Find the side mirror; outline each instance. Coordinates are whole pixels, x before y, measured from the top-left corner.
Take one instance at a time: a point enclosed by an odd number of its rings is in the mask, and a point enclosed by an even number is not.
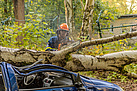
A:
[[[78,90],[82,91],[86,91],[85,87],[84,86],[80,77],[79,72],[76,78],[75,85],[76,88],[77,86]]]

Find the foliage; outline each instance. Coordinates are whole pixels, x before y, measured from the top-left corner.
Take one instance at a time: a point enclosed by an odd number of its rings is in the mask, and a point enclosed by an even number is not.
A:
[[[11,11],[13,11],[12,0],[1,0],[0,3],[0,7],[1,5],[0,10],[0,21],[5,19],[9,16],[14,16],[13,12]],[[7,2],[6,3],[6,1],[7,1]]]
[[[0,9],[1,11],[0,17],[3,18],[1,21],[8,17],[9,16],[12,18],[11,21],[8,21],[9,23],[5,23],[5,26],[2,26],[1,24],[0,31],[2,36],[0,37],[1,43],[0,45],[8,47],[17,48],[23,48],[39,50],[44,50],[45,47],[47,42],[51,36],[52,36],[56,33],[52,30],[55,29],[57,29],[57,25],[58,27],[59,23],[64,22],[65,18],[66,17],[61,18],[63,14],[64,14],[64,7],[63,0],[35,0],[31,1],[25,0],[25,18],[26,24],[22,26],[23,25],[18,26],[15,22],[12,22],[16,20],[15,19],[13,14],[13,10],[11,10],[12,14],[11,12],[12,15],[8,15],[4,16],[4,7],[3,5]],[[2,0],[0,3],[1,5],[5,3],[4,0]],[[12,1],[10,0],[8,0],[7,4],[9,4],[9,1]],[[57,18],[54,17],[59,16],[61,17]],[[21,40],[19,40],[20,38],[17,37],[22,37]],[[58,22],[57,19],[58,19],[60,20]],[[13,24],[9,24],[10,22]],[[12,4],[11,7],[13,8]],[[61,20],[59,19],[60,18],[63,20]],[[8,8],[8,5],[7,6]],[[59,10],[61,11],[58,11]],[[53,26],[55,27],[52,27]]]
[[[32,18],[29,17],[27,16],[35,16],[33,19],[36,19],[37,17],[35,14],[43,16],[41,18],[41,22],[45,22],[48,24],[48,28],[54,29],[55,30],[61,23],[65,22],[65,13],[64,4],[64,0],[35,0],[31,1],[29,0],[25,0],[25,14],[26,22],[30,22],[32,23],[33,21]],[[107,20],[114,20],[115,16],[117,15],[118,9],[115,8],[117,7],[109,7],[109,3],[107,2],[103,2],[100,0],[95,0],[95,4],[93,16],[93,28],[96,28],[96,21],[98,18],[99,14],[101,10],[104,10],[104,13],[102,13],[100,21],[102,27],[106,27],[110,25],[110,21],[106,21]],[[82,5],[80,0],[73,0],[74,17],[75,21],[76,31],[79,32],[82,24],[80,23],[82,22],[84,6]],[[15,21],[13,13],[13,10],[11,10],[11,14],[13,15],[10,15],[12,17],[12,21]],[[4,9],[4,5],[1,9],[3,12]],[[1,3],[2,5],[4,2],[4,0],[2,0]],[[86,4],[85,0],[83,2],[84,5]],[[5,15],[3,14],[5,13],[1,12],[2,16]],[[9,15],[7,15],[4,19],[8,17]],[[13,9],[12,3],[11,5],[12,9]],[[6,3],[9,4],[9,2]],[[12,0],[8,0],[10,1]],[[44,23],[40,23],[42,24]],[[105,19],[105,22],[104,20]]]
[[[137,64],[129,64],[131,65],[126,65],[124,69],[130,73],[134,73],[137,74]]]
[[[136,10],[137,6],[136,8],[137,1],[135,0],[101,0],[104,2],[108,2],[109,3],[109,7],[114,7],[114,6],[118,9],[117,13],[118,11],[120,15],[131,14],[136,14],[137,11]]]
[[[34,22],[30,19],[28,21],[28,17],[26,17],[27,15],[31,15],[38,14],[43,16],[42,19],[42,21],[46,22],[49,25],[48,28],[57,29],[58,25],[64,22],[65,22],[65,17],[64,2],[63,4],[64,0],[32,0],[34,1],[30,0],[24,0],[25,2],[25,14],[26,16],[25,17],[27,22],[32,21],[30,22]],[[10,17],[8,16],[12,17],[12,21],[14,22],[15,20],[13,10],[13,5],[12,0],[6,0],[9,1],[5,4],[4,0],[1,0],[0,2],[0,6],[3,6],[1,7],[0,8],[0,21],[4,20],[8,17]],[[8,13],[5,13],[5,7],[7,7],[7,9]],[[33,17],[34,19],[38,17]]]
[[[101,28],[104,27],[102,28],[106,27],[110,27],[110,23],[116,19],[117,19],[118,14],[119,16],[118,10],[115,6],[111,7],[109,7],[109,2],[102,2],[102,0],[96,0],[95,3],[93,17],[93,26],[96,30],[96,27],[98,27],[96,22],[98,19],[99,15],[102,9],[102,11],[103,11],[100,16],[99,23],[100,21]]]
[[[0,41],[1,39],[0,45],[3,46],[11,48],[22,48],[31,49],[40,50],[40,51],[44,50],[46,46],[46,43],[48,40],[50,36],[51,38],[52,34],[55,34],[52,29],[47,28],[46,30],[42,30],[38,24],[40,23],[38,21],[35,25],[31,23],[27,23],[23,25],[19,25],[19,27],[17,23],[13,23],[15,24],[12,26],[3,26],[3,29],[0,29]],[[37,25],[39,26],[34,26]]]
[[[25,2],[25,6],[26,10],[24,11],[26,11],[26,15],[31,15],[38,14],[43,16],[42,19],[42,21],[46,22],[49,26],[48,27],[53,29],[57,29],[58,25],[64,22],[65,22],[65,16],[64,3],[63,5],[64,0],[34,0],[29,2],[28,0],[24,0],[27,2]],[[33,18],[35,18],[34,16]]]
[[[130,42],[129,43],[130,39],[124,39],[122,40],[116,41],[109,43],[104,44],[102,45],[103,44],[97,45],[95,45],[88,47],[83,48],[80,52],[79,50],[79,53],[87,55],[91,55],[95,56],[98,55],[102,55],[110,53],[123,51],[126,50],[133,50],[133,46],[132,48],[130,44],[129,46]]]
[[[128,14],[129,14],[129,9],[127,8],[131,5],[127,5],[127,0],[102,0],[103,2],[107,2],[108,3],[108,7],[115,7],[119,10],[117,12],[121,14],[121,15]],[[130,2],[130,1],[129,0],[129,2]]]
[[[102,0],[95,0],[94,10],[93,15],[93,26],[94,30],[98,30],[95,28],[97,28],[97,24],[96,21],[98,18],[101,10],[104,10],[104,13],[101,14],[101,17],[100,22],[102,27],[107,27],[109,26],[111,21],[114,20],[115,20],[116,17],[114,17],[118,15],[117,11],[118,13],[118,9],[117,8],[113,6],[114,7],[109,7],[109,3],[107,2],[102,2]],[[80,0],[74,0],[73,3],[74,15],[75,23],[76,31],[79,32],[82,24],[81,25],[82,21],[84,12],[84,6],[86,2],[85,0],[82,0],[83,5],[82,5]]]

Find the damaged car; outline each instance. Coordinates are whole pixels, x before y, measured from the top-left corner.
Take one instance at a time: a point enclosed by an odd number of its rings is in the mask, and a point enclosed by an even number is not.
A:
[[[118,86],[112,83],[107,82],[105,81],[92,78],[91,78],[77,74],[78,73],[71,72],[61,67],[55,65],[49,64],[36,64],[42,60],[40,60],[34,63],[34,64],[22,67],[17,67],[5,62],[1,62],[0,65],[0,91],[122,91],[122,89]]]

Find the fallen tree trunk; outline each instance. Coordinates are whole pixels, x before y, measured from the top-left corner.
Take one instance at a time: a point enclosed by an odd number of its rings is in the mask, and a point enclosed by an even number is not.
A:
[[[52,51],[42,52],[33,50],[19,49],[15,49],[3,47],[0,47],[0,61],[4,61],[12,64],[17,66],[21,66],[32,63],[40,59],[44,59],[42,63],[58,65],[59,66],[61,66],[69,70],[75,71],[88,70],[98,70],[100,69],[105,70],[122,71],[124,66],[132,63],[136,63],[137,57],[137,51],[126,51],[114,53],[108,54],[101,56],[94,56],[96,57],[89,55],[71,54],[69,54],[73,52],[80,48],[82,48],[86,46],[101,44],[119,40],[120,39],[129,38],[135,36],[137,36],[137,32],[131,32],[133,33],[128,33],[120,35],[112,36],[114,37],[105,38],[94,40],[82,42],[77,42],[66,48],[62,50],[58,51]],[[133,74],[127,73],[127,75],[130,75],[136,78],[137,78],[136,74]],[[69,58],[70,60],[67,59]]]
[[[77,54],[71,54],[72,60],[71,60],[67,62],[66,63],[65,56],[58,59],[60,60],[56,61],[51,61],[54,60],[58,56],[49,52],[40,52],[32,50],[21,49],[16,49],[6,48],[8,50],[4,51],[5,47],[1,47],[0,57],[0,61],[2,61],[10,63],[17,66],[21,66],[35,62],[40,59],[45,59],[41,62],[43,63],[52,64],[64,67],[65,68],[72,71],[77,71],[98,70],[110,70],[119,72],[123,70],[124,66],[132,63],[136,63],[137,61],[137,51],[126,51],[114,53],[108,54],[101,56],[94,56]],[[137,78],[137,74],[125,73],[131,77]]]

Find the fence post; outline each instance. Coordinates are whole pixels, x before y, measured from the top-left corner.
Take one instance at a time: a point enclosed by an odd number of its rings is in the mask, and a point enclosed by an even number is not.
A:
[[[97,21],[96,19],[96,22],[97,24],[100,37],[101,39],[102,37],[102,33],[101,32],[99,18],[100,20],[101,12],[102,14],[104,10],[101,10],[99,16]]]

